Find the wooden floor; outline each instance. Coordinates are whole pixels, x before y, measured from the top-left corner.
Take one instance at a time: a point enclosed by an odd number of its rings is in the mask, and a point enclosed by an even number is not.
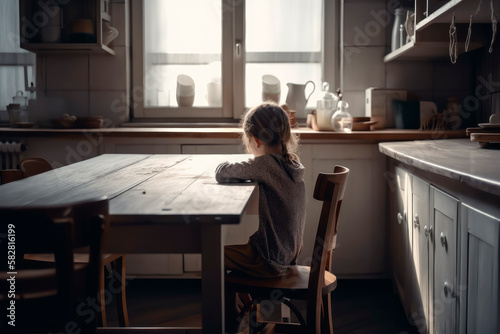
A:
[[[389,334],[393,333],[404,334],[413,334],[418,332],[408,322],[404,314],[397,295],[393,293],[391,281],[387,280],[340,280],[337,288],[332,294],[334,334],[348,333],[352,334],[377,333]],[[177,280],[173,279],[129,279],[127,287],[127,297],[129,316],[131,326],[201,326],[201,315],[200,280],[196,279]],[[112,308],[108,312],[109,325],[118,325]]]

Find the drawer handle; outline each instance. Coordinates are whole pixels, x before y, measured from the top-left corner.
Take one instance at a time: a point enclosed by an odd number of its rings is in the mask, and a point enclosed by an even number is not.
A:
[[[447,243],[447,239],[445,233],[443,232],[442,231],[440,235],[441,245],[446,248]]]
[[[450,297],[450,298],[454,299],[456,298],[456,294],[453,290],[451,286],[448,282],[444,282],[444,293],[446,297]]]
[[[406,212],[402,214],[401,212],[398,212],[398,224],[402,225],[401,224],[406,220],[405,216],[406,218]]]
[[[415,215],[413,222],[414,224],[414,228],[418,228],[420,226],[419,222],[419,218],[418,215]]]
[[[424,232],[425,236],[433,237],[432,236],[432,228],[433,230],[432,226],[429,227],[425,226],[424,228]]]

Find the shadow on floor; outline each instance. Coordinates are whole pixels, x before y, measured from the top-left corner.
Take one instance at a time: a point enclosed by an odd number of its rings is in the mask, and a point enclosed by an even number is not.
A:
[[[332,293],[332,306],[334,330],[335,334],[362,334],[366,333],[401,334],[415,334],[419,333],[409,323],[404,313],[398,297],[392,290],[392,284],[390,280],[339,280],[337,289]],[[129,279],[127,286],[127,298],[130,326],[201,326],[201,281],[197,279]],[[110,326],[117,326],[117,318],[112,304],[109,305],[107,318]]]

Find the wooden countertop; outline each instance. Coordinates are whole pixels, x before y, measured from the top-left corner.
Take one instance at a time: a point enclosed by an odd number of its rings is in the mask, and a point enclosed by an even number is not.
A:
[[[164,127],[129,127],[109,128],[87,129],[59,129],[33,128],[29,129],[23,128],[6,128],[0,128],[0,137],[72,137],[91,134],[100,134],[105,137],[157,138],[202,138],[223,139],[237,139],[241,136],[242,128],[234,127],[195,127],[191,128],[183,127],[174,128]],[[329,141],[333,140],[348,141],[352,140],[374,142],[431,139],[441,139],[466,138],[465,130],[431,131],[388,129],[373,131],[356,131],[349,133],[340,133],[332,131],[318,131],[304,127],[292,130],[296,133],[299,133],[301,140],[309,141]]]
[[[488,149],[483,149],[476,142],[472,142],[468,139],[454,139],[450,140],[432,141],[433,140],[379,143],[379,148],[380,152],[394,159],[416,168],[452,179],[468,185],[472,187],[495,195],[500,196],[500,170],[498,165],[500,161],[500,150]]]

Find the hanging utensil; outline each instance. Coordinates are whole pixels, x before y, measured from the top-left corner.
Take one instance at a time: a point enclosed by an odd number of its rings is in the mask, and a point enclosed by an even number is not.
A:
[[[457,32],[455,24],[455,12],[453,12],[452,21],[450,25],[449,34],[450,39],[449,48],[449,53],[450,59],[453,64],[455,64],[457,59]]]
[[[495,40],[495,36],[497,31],[497,22],[494,11],[494,1],[492,0],[490,0],[491,15],[492,27],[492,37],[489,50],[489,54],[493,52],[493,45]]]
[[[473,16],[477,15],[480,11],[481,6],[482,4],[482,0],[479,0],[479,3],[475,13],[470,15],[468,31],[465,43],[465,50],[467,53],[470,42],[472,26],[472,20]]]

